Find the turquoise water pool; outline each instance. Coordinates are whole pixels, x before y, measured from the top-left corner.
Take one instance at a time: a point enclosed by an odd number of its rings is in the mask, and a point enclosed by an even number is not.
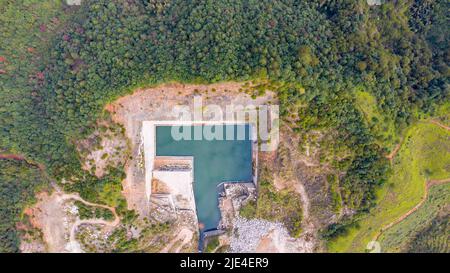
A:
[[[225,139],[226,130],[230,129],[234,129],[234,140],[196,140],[175,140],[171,135],[172,126],[156,126],[156,156],[194,156],[194,193],[199,223],[203,226],[202,230],[216,229],[220,219],[220,212],[218,206],[218,195],[217,186],[224,181],[252,181],[252,145],[249,125],[218,125],[223,127],[223,139]],[[196,126],[185,126],[185,130],[190,130],[191,139],[194,139],[194,127],[201,130],[205,129],[209,130],[211,126],[219,126],[217,125],[194,125]],[[241,140],[237,140],[237,130],[239,126],[245,129],[245,139]],[[230,126],[234,128],[226,128]]]

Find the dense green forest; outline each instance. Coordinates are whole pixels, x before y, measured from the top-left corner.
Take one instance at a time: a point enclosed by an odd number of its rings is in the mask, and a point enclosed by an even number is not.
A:
[[[67,7],[59,2],[51,15],[34,12],[30,15],[48,19],[45,23],[32,25],[38,36],[30,36],[40,58],[26,59],[27,51],[16,53],[7,34],[16,32],[6,19],[15,15],[7,12],[2,20],[2,39],[0,53],[0,150],[21,154],[45,165],[52,176],[59,180],[69,177],[76,182],[71,187],[87,199],[97,201],[97,189],[110,180],[117,182],[124,173],[119,169],[111,171],[111,177],[98,179],[82,171],[73,141],[91,133],[96,120],[102,116],[104,105],[140,86],[170,81],[209,83],[228,80],[248,80],[268,82],[278,93],[283,117],[300,134],[310,130],[323,129],[337,131],[334,146],[352,151],[351,155],[332,164],[344,175],[340,180],[344,204],[360,213],[365,213],[375,204],[375,188],[385,181],[388,165],[383,155],[389,149],[380,145],[373,128],[367,125],[360,110],[355,107],[354,91],[361,88],[375,96],[384,116],[394,120],[397,130],[401,131],[421,114],[433,112],[436,104],[449,99],[448,10],[450,3],[444,0],[388,1],[380,6],[369,7],[365,0],[312,0],[306,1],[284,0],[225,0],[221,1],[203,0],[184,1],[154,0],[87,0],[79,7]],[[338,235],[344,225],[331,226],[326,236]],[[55,28],[50,39],[40,37],[50,26]],[[0,10],[11,9],[11,1],[2,0]],[[16,11],[27,6],[26,1],[16,1]],[[345,224],[353,224],[350,218]]]
[[[25,207],[35,200],[35,194],[38,189],[42,189],[49,183],[38,167],[30,165],[21,160],[0,159],[0,215],[1,219],[0,224],[0,252],[18,252],[20,243],[19,235],[16,229],[16,223],[22,219],[22,212]]]

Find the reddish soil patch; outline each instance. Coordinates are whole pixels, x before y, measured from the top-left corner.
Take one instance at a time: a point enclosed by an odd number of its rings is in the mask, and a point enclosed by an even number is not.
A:
[[[446,130],[450,131],[450,127],[443,124],[438,121],[434,120],[431,120],[430,123],[434,124]]]
[[[18,160],[22,161],[20,160],[24,160],[26,159],[22,156],[17,154],[0,154],[0,159],[7,159]]]

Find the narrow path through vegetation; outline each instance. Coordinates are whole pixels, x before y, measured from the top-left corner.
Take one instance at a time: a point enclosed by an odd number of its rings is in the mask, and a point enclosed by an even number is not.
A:
[[[424,183],[425,190],[424,195],[419,203],[414,207],[400,217],[396,220],[392,222],[381,228],[379,232],[374,237],[373,241],[377,241],[383,232],[404,220],[405,219],[420,208],[428,198],[429,189],[433,186],[448,183],[450,182],[450,178],[446,179],[438,180],[429,180]],[[399,150],[403,142],[403,139],[396,147],[391,154],[386,157],[391,161],[391,162]],[[435,120],[430,120],[429,122],[438,126],[446,130],[450,131],[450,127],[447,126]]]
[[[392,163],[393,160],[396,155],[400,149],[401,145],[402,147],[403,140],[403,138],[400,143],[399,142],[391,152],[390,154],[386,155],[386,158]]]
[[[443,124],[436,120],[430,120],[430,123],[434,124],[446,130],[450,131],[450,127]]]
[[[416,211],[424,204],[428,197],[429,189],[433,186],[448,183],[450,182],[450,178],[446,179],[440,180],[431,180],[427,181],[424,185],[425,189],[425,191],[424,195],[419,203],[414,207],[400,217],[396,220],[392,222],[381,228],[379,232],[375,235],[373,241],[377,241],[380,237],[382,234],[384,232],[395,225],[399,223]]]
[[[81,202],[89,206],[98,207],[110,210],[113,214],[115,218],[113,221],[108,221],[101,219],[78,219],[73,225],[70,232],[69,243],[72,248],[71,250],[74,252],[82,252],[81,248],[79,244],[76,239],[76,233],[77,229],[80,225],[87,224],[98,224],[113,227],[117,226],[120,222],[120,219],[114,207],[112,207],[105,205],[92,203],[87,201],[83,199],[77,194],[68,194],[62,193],[61,196],[63,200],[76,200]]]
[[[18,154],[10,154],[6,153],[4,154],[0,154],[0,159],[7,159],[20,161],[24,161],[28,164],[34,166],[38,168],[42,171],[45,171],[45,166],[42,164],[35,163],[28,160],[22,155]]]
[[[160,252],[161,253],[167,253],[172,250],[172,249],[176,244],[176,243],[180,242],[180,243],[174,250],[173,248],[173,253],[179,253],[183,247],[191,241],[193,237],[193,233],[190,229],[184,228],[182,228],[176,237],[171,240]]]

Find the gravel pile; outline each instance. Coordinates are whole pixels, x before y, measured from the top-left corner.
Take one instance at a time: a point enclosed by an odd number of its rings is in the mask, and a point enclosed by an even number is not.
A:
[[[281,223],[277,223],[269,222],[264,220],[256,219],[247,219],[239,217],[235,217],[234,225],[230,246],[230,252],[235,253],[240,253],[255,252],[256,248],[259,243],[261,238],[266,235],[271,231],[275,229],[284,234],[288,237],[288,232]]]

